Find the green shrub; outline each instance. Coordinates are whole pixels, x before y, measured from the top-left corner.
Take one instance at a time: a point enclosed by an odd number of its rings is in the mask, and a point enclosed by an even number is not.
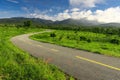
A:
[[[70,39],[69,35],[67,35],[67,39]]]
[[[59,41],[62,40],[63,36],[64,35],[60,35],[59,40]]]
[[[92,42],[91,39],[87,39],[88,44],[89,43]]]
[[[111,39],[110,42],[111,43],[115,44],[119,44],[120,42],[118,39]]]
[[[80,41],[86,41],[88,39],[86,37],[82,36],[80,36]]]
[[[51,37],[56,37],[56,34],[55,33],[51,33],[50,36]]]

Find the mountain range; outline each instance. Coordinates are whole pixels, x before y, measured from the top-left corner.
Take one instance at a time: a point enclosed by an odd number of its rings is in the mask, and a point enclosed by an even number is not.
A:
[[[91,21],[84,19],[74,20],[76,19],[68,19],[60,21],[56,21],[48,20],[37,18],[30,18],[18,17],[14,17],[12,18],[6,18],[0,19],[0,24],[21,24],[25,21],[30,20],[34,23],[33,24],[41,25],[40,24],[52,25],[56,24],[54,25],[73,25],[88,26],[94,26],[109,27],[120,27],[120,23],[100,23],[96,21]]]

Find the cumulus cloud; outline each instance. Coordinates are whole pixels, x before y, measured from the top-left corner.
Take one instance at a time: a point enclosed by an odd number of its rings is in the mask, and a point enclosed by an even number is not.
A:
[[[71,9],[72,12],[76,12],[79,11],[79,8],[75,8]]]
[[[28,13],[29,13],[29,9],[28,8],[23,6],[22,8],[21,6],[21,9],[27,12]]]
[[[17,3],[15,4],[20,3],[18,1],[14,0],[6,0],[13,3]]]
[[[93,13],[91,14],[93,15],[88,16],[87,19],[90,20],[96,20],[100,22],[110,23],[111,22],[116,22],[120,23],[120,7],[111,7],[113,8],[109,8],[105,10],[97,10]]]
[[[84,8],[88,8],[95,7],[97,3],[98,4],[103,3],[105,1],[103,0],[69,0],[70,4],[70,6],[74,7],[78,7],[81,8],[79,7]]]
[[[35,18],[39,18],[49,20],[53,20],[54,22],[54,17],[43,14],[33,13],[34,14],[30,14],[29,17]]]
[[[55,21],[56,20],[62,20],[71,18],[74,19],[84,19],[82,18],[89,20],[94,20],[95,21],[107,23],[114,22],[120,23],[120,7],[113,7],[103,10],[97,10],[93,12],[90,10],[83,10],[81,11],[77,8],[76,8],[69,10],[68,9],[61,13],[57,13],[59,14],[53,16],[49,16],[44,14],[36,13],[29,15],[36,18],[40,18],[47,19]]]

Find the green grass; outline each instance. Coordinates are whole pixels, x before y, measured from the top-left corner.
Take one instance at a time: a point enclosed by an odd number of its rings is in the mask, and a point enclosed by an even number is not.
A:
[[[41,29],[35,28],[36,29],[31,28],[27,29],[21,28],[18,29],[14,27],[0,27],[0,80],[63,80],[72,79],[70,80],[74,79],[67,76],[55,66],[53,65],[51,65],[44,61],[40,59],[35,58],[29,55],[28,53],[21,50],[17,48],[10,42],[10,38],[12,38],[14,36],[26,33],[32,32],[36,32],[41,31]]]
[[[98,54],[102,54],[110,56],[120,57],[120,37],[117,35],[109,35],[97,33],[90,32],[74,31],[60,30],[58,30],[53,32],[47,33],[37,34],[30,37],[31,38],[38,41],[47,42],[60,45],[74,48],[88,51],[93,52]],[[54,37],[53,35],[54,33]]]

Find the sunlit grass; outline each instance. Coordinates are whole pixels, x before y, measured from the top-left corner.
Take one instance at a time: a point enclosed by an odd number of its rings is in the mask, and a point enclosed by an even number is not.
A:
[[[88,32],[76,31],[78,32],[74,31],[60,30],[58,30],[54,32],[48,33],[38,34],[31,36],[32,39],[44,42],[47,42],[56,44],[64,46],[72,47],[73,48],[80,49],[92,52],[99,54],[102,54],[110,56],[120,57],[120,45],[116,43],[111,43],[111,40],[114,39],[120,40],[120,37],[117,35],[107,35],[98,33]],[[56,36],[55,37],[51,37],[50,34],[51,34],[54,33]]]
[[[36,32],[37,30],[37,32],[41,31],[41,29],[35,28],[36,29],[31,28],[27,29],[21,28],[17,29],[16,27],[0,27],[0,80],[65,80],[70,77],[67,77],[66,79],[66,75],[56,67],[57,66],[47,64],[46,62],[40,59],[35,58],[31,56],[27,53],[21,50],[16,47],[10,42],[10,38],[12,38],[14,36],[22,34],[32,32]]]

